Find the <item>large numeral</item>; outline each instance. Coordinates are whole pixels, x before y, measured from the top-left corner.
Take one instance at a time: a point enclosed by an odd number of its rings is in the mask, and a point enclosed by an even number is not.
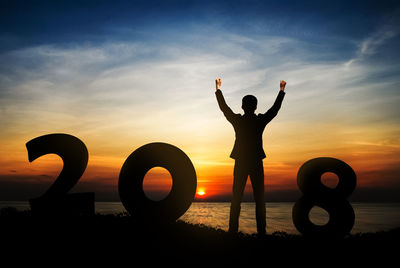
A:
[[[127,158],[120,171],[118,187],[120,198],[127,211],[137,220],[149,223],[173,222],[185,213],[193,201],[196,191],[197,181],[195,169],[189,157],[177,147],[164,143],[151,143],[138,148]],[[298,172],[297,183],[303,195],[295,204],[292,212],[293,222],[298,231],[305,235],[323,237],[331,236],[340,237],[349,233],[353,226],[355,217],[353,209],[347,199],[356,187],[356,175],[351,167],[339,159],[324,157],[309,160],[302,165]],[[58,177],[48,190],[41,197],[30,200],[32,212],[39,214],[94,214],[94,193],[66,194],[76,184],[86,169],[88,158],[88,150],[82,141],[73,136],[65,134],[50,134],[35,138],[26,144],[29,160],[31,162],[44,155],[52,153],[61,157],[64,162],[64,166]],[[143,188],[143,181],[146,174],[152,167],[162,167],[170,171],[173,182],[171,191],[166,198],[160,201],[154,201],[146,197]],[[309,213],[314,206],[318,206],[326,210],[330,217],[328,223],[322,226],[314,225],[309,218]],[[335,173],[339,179],[337,187],[332,189],[321,183],[321,175],[327,172]]]
[[[76,184],[84,172],[88,162],[88,151],[84,143],[79,139],[73,136],[66,134],[50,134],[35,138],[25,144],[28,151],[28,158],[30,162],[44,155],[53,153],[61,157],[64,164],[63,168],[58,177],[50,187],[41,197],[30,200],[31,209],[33,213],[60,214],[62,213],[67,214],[94,214],[94,193],[87,193],[71,194],[67,195],[68,191]]]
[[[353,209],[347,199],[354,190],[356,186],[356,175],[352,168],[344,162],[338,159],[326,157],[322,157],[309,160],[302,165],[298,172],[297,179],[298,186],[304,195],[295,203],[292,213],[294,224],[298,231],[307,236],[322,237],[341,237],[349,233],[353,226],[355,217]],[[326,210],[329,214],[329,220],[326,225],[320,226],[313,224],[309,218],[309,213],[313,206],[318,206]],[[339,180],[337,187],[333,189],[326,186],[321,182],[321,175],[326,172],[330,172],[334,173],[338,176]]]
[[[195,169],[192,163],[186,154],[178,148],[169,144],[163,143],[150,143],[139,148],[130,155],[122,166],[119,178],[119,193],[121,201],[128,212],[137,220],[151,223],[166,222],[174,221],[184,214],[191,204],[195,195],[197,182]],[[167,197],[160,201],[154,201],[147,198],[143,189],[143,180],[147,172],[154,167],[162,167],[166,169],[170,172],[173,182],[171,191]]]

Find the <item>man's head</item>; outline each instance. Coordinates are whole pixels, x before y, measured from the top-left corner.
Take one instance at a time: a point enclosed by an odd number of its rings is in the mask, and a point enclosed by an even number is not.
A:
[[[247,95],[243,97],[242,102],[242,108],[246,114],[251,113],[249,114],[254,113],[257,107],[257,99],[255,96],[251,95]]]

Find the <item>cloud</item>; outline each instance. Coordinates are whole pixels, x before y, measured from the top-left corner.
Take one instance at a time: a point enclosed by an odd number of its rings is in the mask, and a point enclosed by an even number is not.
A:
[[[396,146],[398,129],[398,108],[397,78],[375,79],[376,75],[390,72],[393,66],[372,65],[358,59],[349,64],[350,58],[344,59],[338,50],[338,57],[328,61],[305,42],[289,36],[263,36],[241,35],[224,31],[212,36],[202,31],[172,36],[164,42],[122,41],[87,44],[61,45],[50,44],[29,47],[0,54],[0,122],[4,128],[0,135],[2,142],[10,144],[10,140],[18,140],[22,151],[24,142],[36,136],[47,133],[62,132],[70,133],[83,139],[88,146],[91,156],[103,155],[123,159],[136,148],[148,142],[161,141],[172,143],[187,152],[196,166],[214,168],[217,164],[225,167],[232,162],[227,158],[235,137],[232,128],[226,121],[217,106],[214,94],[214,78],[223,77],[223,89],[227,102],[235,112],[241,112],[241,98],[247,94],[254,94],[259,98],[258,112],[264,112],[270,107],[278,91],[279,80],[284,79],[288,82],[286,97],[279,116],[268,127],[264,139],[271,162],[288,162],[320,153],[335,153],[351,146],[370,143],[379,144],[388,139]],[[392,41],[390,34],[374,34],[365,41],[363,58],[378,52],[383,43]],[[393,125],[392,129],[387,127],[390,121]]]
[[[181,136],[173,131],[189,130],[182,136],[191,135],[206,127],[217,128],[220,123],[212,90],[214,77],[223,76],[223,87],[228,102],[236,112],[240,112],[240,102],[243,95],[250,92],[258,95],[260,112],[267,110],[276,94],[280,78],[288,80],[287,116],[283,115],[282,120],[289,120],[289,116],[297,115],[297,120],[322,120],[326,115],[331,116],[349,111],[350,106],[357,111],[365,109],[354,99],[362,92],[374,97],[376,88],[384,86],[391,81],[366,81],[367,76],[384,70],[358,63],[350,66],[344,62],[315,62],[306,60],[316,53],[307,49],[307,44],[293,38],[276,36],[248,36],[229,33],[220,33],[216,36],[208,36],[201,32],[177,37],[180,42],[154,43],[132,42],[109,42],[89,45],[85,44],[62,47],[51,45],[38,46],[12,51],[0,57],[11,68],[1,74],[1,91],[2,123],[9,126],[18,122],[42,124],[46,121],[53,128],[61,129],[58,122],[63,122],[65,128],[86,130],[133,131],[141,135],[149,135],[157,129],[162,134]],[[387,32],[376,34],[364,41],[361,50],[366,55],[373,52],[394,34]],[[311,113],[309,107],[319,110],[319,114]]]
[[[371,55],[376,53],[376,51],[379,47],[390,39],[398,35],[398,30],[393,28],[388,28],[390,29],[385,28],[387,29],[382,29],[376,32],[372,35],[363,41],[360,46],[359,53],[361,55]]]
[[[367,59],[372,56],[378,53],[382,53],[381,48],[386,44],[399,35],[399,22],[396,17],[400,14],[400,9],[397,9],[392,12],[394,18],[387,16],[388,18],[385,24],[381,25],[376,30],[371,33],[369,33],[367,37],[362,40],[358,42],[357,49],[354,57],[348,60],[345,64],[348,67],[353,63]],[[395,53],[395,51],[388,50],[388,53]]]

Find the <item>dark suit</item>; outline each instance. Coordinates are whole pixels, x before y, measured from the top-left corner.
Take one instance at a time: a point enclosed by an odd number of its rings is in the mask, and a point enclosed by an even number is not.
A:
[[[228,106],[225,101],[221,91],[217,89],[216,95],[219,106],[227,119],[234,127],[236,137],[234,146],[230,156],[231,158],[235,159],[234,175],[233,190],[233,194],[231,206],[229,229],[235,233],[238,229],[238,222],[240,211],[240,205],[248,175],[252,184],[254,197],[256,204],[256,209],[257,229],[259,233],[265,233],[266,224],[265,219],[264,184],[264,172],[262,159],[266,157],[263,147],[262,136],[264,130],[266,126],[277,114],[281,106],[285,93],[281,89],[272,107],[265,114],[235,114]]]

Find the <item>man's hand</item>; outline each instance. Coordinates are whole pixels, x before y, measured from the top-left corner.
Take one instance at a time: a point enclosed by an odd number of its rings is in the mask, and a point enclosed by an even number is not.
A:
[[[280,90],[284,91],[286,84],[287,83],[283,80],[281,80],[280,83]]]
[[[216,84],[216,90],[220,89],[222,81],[222,79],[220,78],[218,78],[215,80]]]

